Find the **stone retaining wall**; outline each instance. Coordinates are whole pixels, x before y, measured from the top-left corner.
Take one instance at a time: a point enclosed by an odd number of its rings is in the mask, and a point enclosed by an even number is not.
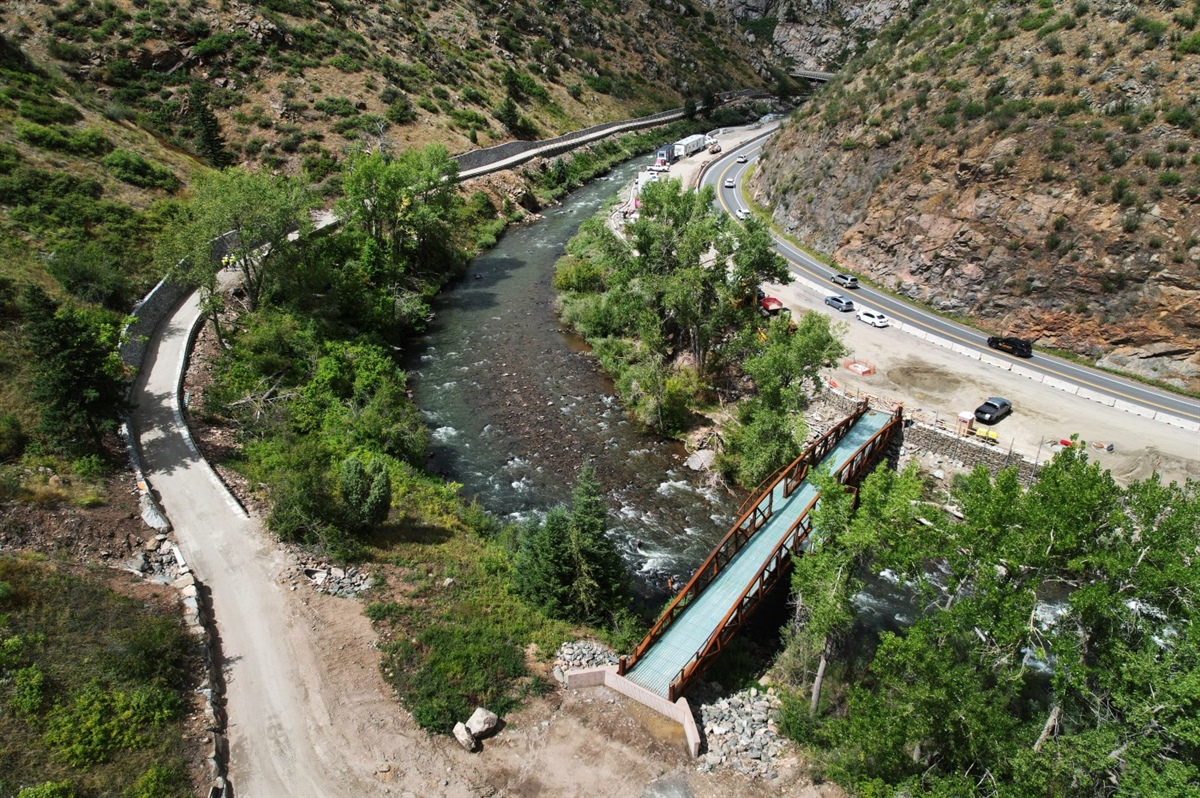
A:
[[[120,355],[124,364],[135,371],[141,368],[146,352],[146,348],[154,331],[165,315],[192,289],[168,277],[163,278],[132,310],[133,321],[123,330],[123,341],[120,347]]]
[[[221,798],[232,793],[227,782],[228,744],[225,735],[227,719],[224,709],[225,686],[220,665],[219,640],[216,634],[213,616],[204,595],[203,587],[186,563],[178,547],[173,545],[172,549],[179,567],[179,575],[172,584],[179,591],[184,608],[184,619],[190,633],[198,639],[203,648],[205,676],[198,690],[205,697],[204,710],[207,729],[212,736],[212,747],[208,759],[211,782],[207,795],[211,798]]]

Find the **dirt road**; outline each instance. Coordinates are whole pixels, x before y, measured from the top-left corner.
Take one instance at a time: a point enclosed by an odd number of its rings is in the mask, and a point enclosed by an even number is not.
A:
[[[873,375],[863,377],[840,364],[827,372],[842,388],[902,402],[907,409],[944,420],[952,430],[958,412],[971,411],[991,395],[1009,398],[1014,404],[1014,413],[990,428],[999,435],[999,446],[1044,462],[1056,451],[1052,444],[1076,434],[1089,443],[1113,444],[1113,450],[1089,448],[1089,454],[1124,484],[1157,472],[1167,481],[1200,478],[1200,435],[1092,402],[953,352],[892,328],[875,328],[856,320],[854,313],[839,313],[824,304],[824,294],[797,283],[786,286],[767,286],[768,292],[778,297],[797,314],[810,309],[830,315],[845,325],[845,339],[854,356],[876,367]]]

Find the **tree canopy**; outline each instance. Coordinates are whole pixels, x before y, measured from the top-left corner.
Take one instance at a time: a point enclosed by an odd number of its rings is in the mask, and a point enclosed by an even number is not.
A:
[[[556,266],[555,285],[564,293],[564,317],[590,340],[636,416],[661,432],[676,433],[688,425],[692,407],[710,398],[713,387],[733,383],[743,355],[759,347],[753,336],[744,334],[764,324],[756,306],[755,289],[762,282],[787,283],[791,279],[784,260],[772,251],[769,233],[756,219],[739,226],[713,209],[714,190],[686,191],[679,181],[667,179],[643,187],[639,217],[626,226],[626,239],[616,234],[599,218],[586,222]]]
[[[1200,638],[1197,630],[1200,571],[1196,563],[1196,530],[1200,528],[1200,483],[1164,485],[1156,476],[1123,488],[1076,448],[1067,448],[1042,470],[1036,483],[1023,489],[1011,469],[994,478],[981,468],[957,481],[946,499],[930,496],[918,471],[876,471],[862,485],[857,511],[812,556],[799,563],[793,584],[799,602],[812,609],[793,639],[811,650],[833,628],[847,629],[844,615],[821,610],[820,588],[838,593],[833,564],[855,563],[854,580],[885,569],[911,592],[915,618],[899,629],[879,633],[874,644],[845,648],[835,666],[840,686],[833,703],[812,722],[794,699],[788,714],[788,727],[812,747],[822,773],[860,794],[1003,795],[1023,796],[1194,795],[1200,787]],[[940,508],[948,497],[962,518]]]
[[[227,254],[240,270],[249,308],[256,309],[268,292],[277,287],[279,272],[289,260],[296,258],[295,248],[304,246],[312,223],[308,214],[314,200],[298,180],[233,168],[204,174],[195,183],[190,200],[179,207],[178,217],[166,228],[158,243],[155,256],[164,270],[211,289],[218,265]]]

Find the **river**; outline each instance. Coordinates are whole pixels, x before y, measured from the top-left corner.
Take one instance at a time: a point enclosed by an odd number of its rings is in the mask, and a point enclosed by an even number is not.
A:
[[[627,417],[583,340],[559,327],[552,284],[553,265],[580,225],[634,178],[644,159],[634,159],[564,198],[561,204],[545,209],[543,218],[509,231],[494,248],[473,260],[462,279],[445,289],[434,303],[434,318],[408,368],[415,399],[433,433],[429,469],[462,484],[465,494],[499,517],[517,520],[569,502],[575,474],[585,459],[593,461],[609,502],[610,529],[637,580],[640,594],[651,599],[665,595],[667,577],[687,578],[729,528],[744,495],[708,488],[703,477],[682,465],[687,453],[679,443],[653,436]]]

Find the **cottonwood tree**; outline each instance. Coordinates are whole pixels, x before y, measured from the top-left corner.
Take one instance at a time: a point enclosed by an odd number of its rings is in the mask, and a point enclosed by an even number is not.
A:
[[[425,279],[443,277],[459,267],[462,255],[453,244],[453,225],[461,204],[456,187],[457,165],[443,145],[431,145],[419,150],[408,150],[394,156],[380,151],[357,151],[347,159],[343,184],[345,196],[336,207],[345,224],[345,232],[359,256],[348,266],[372,294],[373,323],[376,328],[392,332],[418,327],[428,310],[420,295]]]
[[[1200,651],[1196,599],[1200,589],[1195,530],[1200,527],[1200,483],[1163,485],[1157,476],[1123,488],[1075,446],[1058,454],[1030,488],[1022,488],[1012,470],[993,478],[981,469],[955,482],[951,497],[962,520],[941,511],[941,502],[927,498],[917,476],[878,470],[864,482],[855,515],[844,534],[826,541],[872,570],[889,569],[914,596],[914,618],[899,630],[882,633],[861,662],[841,662],[847,679],[841,702],[809,735],[825,775],[852,789],[941,795],[989,793],[1019,796],[1190,795],[1200,787],[1200,742],[1195,719],[1200,711]]]
[[[224,256],[229,256],[241,273],[248,309],[255,310],[274,287],[279,272],[288,259],[296,257],[295,248],[302,247],[312,224],[307,211],[313,206],[313,198],[297,179],[234,169],[204,174],[196,181],[191,198],[181,207],[178,217],[167,226],[156,247],[156,258],[166,270],[207,290],[209,294],[215,293],[216,273]]]

